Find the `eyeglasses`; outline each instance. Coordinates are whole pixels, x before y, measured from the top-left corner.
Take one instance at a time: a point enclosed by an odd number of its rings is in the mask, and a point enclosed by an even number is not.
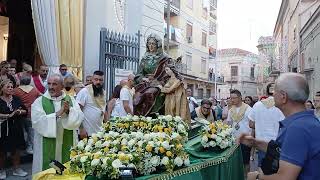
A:
[[[206,107],[202,106],[203,109],[210,110],[212,108],[210,107]]]

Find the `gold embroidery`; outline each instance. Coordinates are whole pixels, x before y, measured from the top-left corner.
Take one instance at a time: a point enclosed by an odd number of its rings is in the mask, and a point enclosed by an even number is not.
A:
[[[243,119],[246,111],[249,106],[249,105],[246,104],[242,102],[242,106],[241,104],[240,109],[238,113],[236,111],[236,107],[233,106],[230,110],[230,115],[233,121],[238,123],[239,122]]]
[[[88,89],[88,90],[91,97],[92,97],[98,108],[100,108],[102,112],[105,110],[106,104],[106,98],[105,91],[103,91],[103,95],[101,95],[97,97],[94,96],[93,89],[92,85],[89,85],[85,87]]]
[[[274,106],[275,106],[274,98],[273,97],[269,97],[269,98],[262,100],[261,101],[268,109]]]

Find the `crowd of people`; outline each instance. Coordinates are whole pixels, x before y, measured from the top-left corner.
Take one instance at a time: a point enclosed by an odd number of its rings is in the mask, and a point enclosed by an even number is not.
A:
[[[201,118],[211,121],[219,119],[230,125],[234,128],[234,134],[240,144],[246,176],[249,171],[250,160],[254,160],[254,155],[257,150],[259,171],[248,173],[248,180],[252,179],[320,179],[320,175],[315,168],[320,162],[320,138],[318,131],[320,131],[320,90],[316,93],[312,100],[308,100],[310,91],[306,80],[302,75],[294,73],[287,73],[281,75],[275,83],[270,83],[266,88],[266,93],[258,102],[249,96],[243,98],[240,91],[231,89],[230,94],[226,101],[222,100],[219,105],[216,99],[212,98],[202,100],[199,107],[194,97],[192,97],[192,90],[188,88],[188,100],[192,119]],[[272,151],[272,144],[276,144],[281,150],[278,159],[278,169],[268,174],[264,168],[270,166],[274,166],[274,162],[267,161],[276,157],[271,157]],[[303,121],[308,121],[305,125]]]
[[[24,63],[22,67],[22,72],[16,72],[16,59],[8,61],[1,61],[0,67],[0,179],[6,179],[5,165],[7,157],[10,153],[13,166],[13,176],[26,176],[27,172],[20,168],[20,155],[22,151],[33,154],[33,162],[32,173],[36,173],[49,168],[50,161],[54,159],[64,163],[69,160],[69,148],[78,141],[100,131],[103,123],[114,117],[123,117],[134,113],[135,95],[135,75],[131,74],[125,79],[116,85],[110,98],[107,97],[104,88],[104,73],[96,70],[92,75],[87,76],[84,83],[78,80],[68,69],[66,65],[60,64],[59,73],[49,73],[49,68],[45,65],[41,65],[36,73],[31,66]],[[301,177],[313,177],[320,178],[319,173],[314,169],[320,161],[320,142],[318,134],[320,130],[320,91],[315,94],[313,101],[307,100],[309,96],[309,87],[303,75],[288,73],[280,76],[276,83],[270,83],[266,89],[266,95],[258,101],[249,96],[243,98],[241,92],[235,89],[230,91],[230,97],[219,102],[215,98],[203,99],[199,106],[190,89],[175,91],[173,96],[185,97],[178,102],[186,100],[188,107],[178,107],[178,113],[195,120],[199,118],[211,121],[222,120],[234,128],[234,134],[240,143],[246,175],[249,170],[249,164],[255,152],[258,152],[259,171],[248,174],[248,179],[254,179],[258,177],[262,179],[278,179],[287,175],[294,178]],[[268,152],[268,142],[277,142],[281,147],[279,171],[275,171],[274,175],[266,176],[263,168]],[[165,85],[158,87],[162,93],[168,93],[165,102],[170,101],[170,88]],[[170,80],[173,84],[178,78],[169,67],[165,71],[172,76]],[[170,112],[173,108],[166,108],[164,113],[168,114],[177,112]],[[175,87],[184,87],[179,84]]]

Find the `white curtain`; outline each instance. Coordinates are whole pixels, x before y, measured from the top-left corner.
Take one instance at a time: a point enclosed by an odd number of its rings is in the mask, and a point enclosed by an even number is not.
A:
[[[56,21],[55,10],[55,0],[31,0],[31,3],[33,19],[38,48],[39,48],[40,55],[45,64],[49,66],[50,70],[49,74],[50,73],[58,73],[59,61],[58,56],[59,58],[57,43]]]

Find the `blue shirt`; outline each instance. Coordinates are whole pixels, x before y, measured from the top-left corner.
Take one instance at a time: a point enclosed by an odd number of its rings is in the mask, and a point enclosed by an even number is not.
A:
[[[280,144],[281,148],[280,159],[289,163],[293,164],[302,168],[298,178],[300,180],[320,180],[320,123],[315,116],[313,111],[304,111],[292,115],[280,122],[280,128],[279,135],[276,141]]]

